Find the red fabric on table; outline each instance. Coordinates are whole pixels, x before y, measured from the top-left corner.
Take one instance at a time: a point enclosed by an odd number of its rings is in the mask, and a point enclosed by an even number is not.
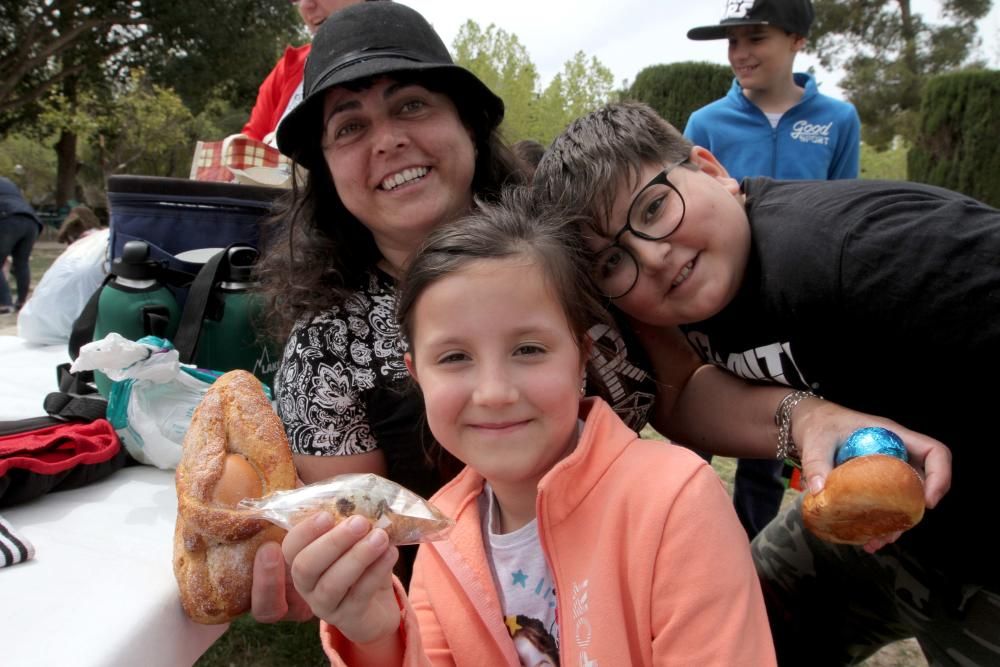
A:
[[[0,436],[0,476],[15,467],[43,474],[55,474],[72,468],[78,465],[89,465],[108,461],[119,452],[121,445],[115,430],[105,418],[86,423],[72,422],[54,425],[23,433]]]

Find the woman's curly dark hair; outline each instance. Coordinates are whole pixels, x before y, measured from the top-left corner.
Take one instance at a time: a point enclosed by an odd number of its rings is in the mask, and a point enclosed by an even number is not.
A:
[[[324,162],[322,170],[310,172],[302,184],[294,172],[292,190],[279,200],[275,214],[263,223],[262,238],[263,253],[256,269],[265,306],[263,321],[268,334],[276,341],[285,341],[296,322],[308,315],[320,312],[341,303],[360,286],[365,276],[382,257],[369,230],[343,206]],[[448,96],[456,106],[460,119],[475,137],[476,159],[471,193],[480,201],[495,201],[504,185],[526,183],[527,177],[521,164],[502,140],[496,123],[481,109],[473,108],[447,78],[427,73],[390,75],[395,81],[412,82]],[[361,80],[350,87],[362,90],[372,85],[373,80]]]

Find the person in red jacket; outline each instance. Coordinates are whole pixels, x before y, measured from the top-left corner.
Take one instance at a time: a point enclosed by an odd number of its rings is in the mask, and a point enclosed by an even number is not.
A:
[[[668,442],[640,439],[600,397],[584,397],[586,361],[592,344],[586,331],[605,314],[587,279],[583,242],[568,219],[555,212],[533,208],[528,189],[507,191],[498,205],[484,204],[469,216],[434,230],[407,267],[397,303],[397,320],[408,345],[405,362],[423,397],[427,423],[436,443],[467,466],[430,501],[456,522],[446,538],[420,545],[408,594],[390,572],[397,553],[384,530],[355,515],[335,526],[332,515],[322,512],[292,529],[282,544],[294,586],[322,621],[321,636],[333,665],[553,665],[702,665],[774,665],[775,659],[762,597],[742,529],[718,476],[697,454]],[[530,626],[535,642],[523,637]]]
[[[311,42],[298,47],[288,46],[281,58],[260,86],[257,98],[249,119],[243,128],[242,133],[255,140],[273,144],[273,134],[284,115],[301,101],[304,66],[311,47]],[[310,35],[314,34],[330,14],[347,6],[355,4],[363,0],[293,0]]]

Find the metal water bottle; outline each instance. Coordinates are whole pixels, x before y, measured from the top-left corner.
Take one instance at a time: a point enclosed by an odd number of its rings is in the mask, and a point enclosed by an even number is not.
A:
[[[261,313],[260,299],[254,290],[257,284],[253,275],[253,268],[259,254],[255,248],[244,245],[235,245],[227,248],[206,263],[191,288],[176,343],[184,362],[186,354],[192,363],[201,368],[225,372],[237,368],[249,371],[270,387],[279,361],[276,348],[259,333]]]
[[[148,335],[171,339],[176,332],[180,318],[180,310],[174,296],[160,280],[162,265],[149,259],[149,246],[145,241],[133,240],[124,245],[121,256],[113,261],[110,270],[112,277],[102,288],[99,296],[92,340],[102,340],[107,334],[113,332],[134,341]],[[111,382],[103,373],[95,372],[95,383],[101,395],[107,397]]]

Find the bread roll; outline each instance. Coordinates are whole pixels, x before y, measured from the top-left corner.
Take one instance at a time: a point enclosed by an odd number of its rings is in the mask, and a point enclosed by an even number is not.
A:
[[[261,518],[251,518],[233,508],[243,497],[258,497],[274,491],[294,488],[297,476],[283,428],[258,380],[247,371],[233,370],[216,380],[197,407],[184,440],[182,457],[176,471],[178,514],[175,531],[173,564],[184,611],[196,622],[208,624],[225,623],[250,609],[253,562],[257,548],[267,540],[280,541],[286,532]]]
[[[834,469],[827,478],[823,489],[817,494],[807,493],[803,501],[802,509],[805,526],[819,538],[832,543],[863,544],[876,537],[911,528],[921,520],[924,512],[924,497],[923,482],[918,474],[909,464],[895,457],[879,454],[873,454],[851,459]]]

